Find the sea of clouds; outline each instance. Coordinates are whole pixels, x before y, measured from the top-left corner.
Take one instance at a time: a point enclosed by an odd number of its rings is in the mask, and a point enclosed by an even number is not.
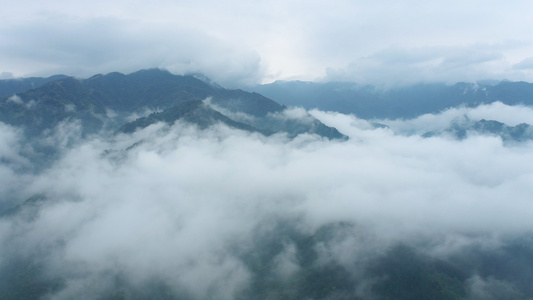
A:
[[[296,242],[283,232],[291,231],[303,236],[311,236],[327,226],[345,224],[331,231],[327,240],[312,245],[323,265],[334,262],[352,270],[352,276],[357,277],[368,259],[399,243],[415,245],[429,256],[445,258],[471,247],[498,249],[507,239],[529,235],[533,226],[533,164],[533,142],[505,145],[499,137],[473,134],[460,141],[447,135],[422,138],[419,134],[462,118],[499,120],[508,124],[526,122],[533,124],[533,112],[530,108],[497,103],[473,108],[459,108],[410,120],[375,120],[389,127],[377,129],[369,122],[350,115],[312,110],[310,114],[349,137],[348,141],[332,140],[304,134],[291,139],[281,133],[268,137],[217,125],[205,131],[177,121],[174,125],[156,124],[134,133],[81,138],[75,124],[63,124],[46,138],[61,147],[59,158],[43,171],[27,172],[33,150],[19,129],[0,123],[0,277],[5,279],[14,261],[29,261],[37,266],[34,274],[54,287],[44,291],[45,299],[96,298],[118,287],[165,286],[169,294],[200,299],[232,299],[247,289],[255,276],[248,257],[269,247],[267,240],[279,245],[270,262],[271,274],[288,279],[302,267],[297,257]],[[471,293],[483,294],[489,281],[473,276]],[[353,295],[366,293],[362,284],[354,288]]]

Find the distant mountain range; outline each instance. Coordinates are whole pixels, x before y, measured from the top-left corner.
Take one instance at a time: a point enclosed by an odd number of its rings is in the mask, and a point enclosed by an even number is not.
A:
[[[29,136],[37,136],[67,120],[81,122],[84,134],[91,134],[103,129],[122,132],[133,132],[157,122],[164,122],[171,125],[178,120],[194,124],[203,129],[216,124],[223,124],[236,129],[268,135],[284,131],[290,138],[307,132],[331,139],[346,139],[337,129],[325,125],[310,115],[301,116],[287,115],[288,106],[298,106],[308,109],[317,108],[322,110],[353,114],[364,119],[383,119],[412,118],[428,113],[438,113],[448,108],[462,106],[473,107],[498,101],[508,105],[533,105],[533,84],[524,82],[499,82],[443,84],[422,84],[385,90],[346,82],[334,82],[324,83],[293,81],[280,81],[251,88],[254,92],[225,89],[201,76],[179,76],[160,69],[146,69],[126,75],[117,72],[104,75],[99,74],[87,79],[78,79],[59,74],[46,78],[34,78],[0,80],[0,121],[15,126],[21,126]],[[460,139],[471,133],[498,135],[505,141],[533,140],[532,128],[528,123],[514,127],[492,120],[476,120],[472,122],[451,124],[447,130],[426,132],[423,137],[448,134]],[[137,114],[137,119],[130,119]]]
[[[525,82],[515,82],[503,81],[496,83],[458,83],[454,85],[438,84],[420,84],[383,90],[376,87],[346,82],[330,82],[324,83],[293,81],[279,81],[269,84],[256,86],[251,89],[287,106],[300,106],[307,109],[317,108],[322,110],[353,114],[360,118],[367,119],[383,119],[411,118],[428,113],[436,113],[448,108],[464,105],[472,107],[497,101],[510,105],[522,104],[527,105],[533,105],[533,84]]]
[[[477,134],[493,136],[498,136],[505,142],[520,142],[528,140],[533,140],[533,128],[531,125],[524,123],[519,124],[515,126],[510,126],[498,121],[482,119],[478,121],[472,121],[461,124],[457,123],[452,124],[449,128],[441,131],[429,131],[422,135],[424,137],[431,137],[444,134],[448,134],[460,140],[465,138],[470,134]]]
[[[214,84],[203,81],[192,76],[179,76],[160,69],[148,69],[125,75],[120,73],[100,74],[87,79],[78,79],[61,75],[45,78],[37,78],[1,81],[0,88],[0,95],[4,95],[0,100],[0,121],[15,126],[22,126],[29,135],[38,135],[66,120],[80,120],[84,133],[93,133],[104,128],[130,131],[150,124],[157,121],[163,121],[171,124],[179,119],[198,125],[202,128],[219,123],[239,129],[267,134],[285,132],[290,136],[295,136],[301,133],[317,134],[330,139],[346,138],[335,129],[328,127],[309,115],[303,120],[293,119],[289,121],[272,116],[281,115],[288,108],[259,94],[236,90],[228,90]],[[131,123],[127,123],[127,117],[144,110],[159,112]],[[243,114],[248,117],[237,121],[215,109],[223,110],[225,114]],[[209,104],[200,104],[207,99]]]

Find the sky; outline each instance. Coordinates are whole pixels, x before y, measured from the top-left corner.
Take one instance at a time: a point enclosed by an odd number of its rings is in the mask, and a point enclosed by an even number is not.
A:
[[[220,1],[124,1],[71,1],[51,0],[46,2],[31,0],[11,1],[1,0],[0,49],[0,78],[52,75],[58,73],[82,77],[115,71],[126,73],[153,67],[165,68],[176,74],[201,73],[229,88],[282,80],[346,81],[387,86],[439,81],[450,83],[491,79],[533,81],[533,39],[531,35],[533,4],[526,0],[496,1],[424,1],[414,0],[392,1],[359,1],[339,0],[327,1],[276,0],[242,1],[238,0]]]
[[[506,145],[497,137],[472,134],[461,141],[445,135],[422,139],[413,128],[429,130],[444,129],[459,118],[508,120],[513,115],[515,123],[533,120],[532,108],[495,103],[474,108],[456,108],[410,120],[380,120],[390,128],[375,128],[368,122],[351,115],[313,110],[311,114],[329,126],[334,126],[351,138],[347,141],[330,141],[306,133],[290,140],[281,133],[269,137],[219,126],[201,130],[179,122],[171,126],[158,123],[131,134],[82,139],[78,122],[62,123],[42,141],[58,146],[61,153],[59,160],[41,174],[20,172],[30,163],[25,156],[32,144],[25,141],[18,129],[0,123],[0,179],[5,183],[0,190],[0,199],[21,202],[35,195],[46,195],[47,201],[27,204],[13,215],[0,218],[0,267],[20,257],[37,257],[45,275],[64,279],[63,284],[44,299],[58,300],[76,297],[95,298],[109,288],[120,274],[134,287],[141,288],[156,277],[177,292],[185,291],[197,299],[232,299],[253,281],[254,272],[246,258],[263,252],[279,239],[283,245],[269,263],[276,277],[294,279],[301,267],[296,256],[296,242],[285,235],[291,230],[309,235],[330,224],[353,224],[347,228],[340,227],[328,233],[330,239],[313,245],[321,263],[328,265],[340,264],[355,275],[373,258],[395,244],[422,245],[419,250],[438,258],[453,257],[472,248],[499,251],[508,240],[530,235],[533,224],[532,184],[533,166],[525,163],[533,160],[532,141]],[[499,279],[481,277],[467,269],[473,288],[483,295]],[[0,276],[9,276],[9,267],[0,268]],[[364,291],[355,290],[354,297],[362,296]],[[292,115],[299,115],[302,109],[296,109]]]

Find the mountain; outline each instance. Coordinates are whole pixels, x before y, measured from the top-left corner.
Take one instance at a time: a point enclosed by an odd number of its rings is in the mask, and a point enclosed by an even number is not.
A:
[[[46,78],[38,77],[23,78],[9,79],[0,80],[0,97],[5,96],[10,96],[21,92],[40,87],[49,82],[69,77],[65,75],[55,75]]]
[[[363,119],[386,118],[392,119],[403,118],[411,118],[428,113],[436,113],[448,108],[461,105],[476,106],[483,103],[487,104],[497,101],[510,105],[522,104],[533,105],[533,84],[524,82],[515,82],[503,81],[496,84],[488,83],[458,83],[454,85],[449,85],[437,83],[431,84],[420,84],[383,90],[374,86],[345,82],[333,82],[321,83],[294,81],[277,81],[270,84],[256,86],[251,89],[287,106],[299,106],[309,109],[317,108],[323,110],[354,114]]]
[[[251,132],[259,132],[265,135],[269,135],[274,132],[264,130],[260,130],[249,125],[239,122],[233,120],[213,109],[208,105],[199,100],[191,100],[167,109],[161,112],[152,113],[147,117],[140,118],[128,123],[121,127],[120,131],[124,133],[132,133],[140,128],[144,128],[155,123],[164,122],[170,125],[174,124],[178,120],[182,120],[197,125],[200,129],[205,129],[218,123],[222,123],[230,127]]]
[[[306,132],[313,133],[329,138],[345,138],[336,129],[327,127],[314,118],[314,123],[294,121],[290,124],[269,116],[282,113],[288,108],[257,93],[251,93],[240,90],[228,90],[211,83],[205,82],[193,76],[179,76],[160,69],[149,69],[132,73],[127,75],[115,72],[104,75],[99,74],[87,79],[78,79],[71,77],[60,78],[33,89],[0,99],[0,121],[15,126],[22,126],[30,136],[37,136],[65,121],[81,121],[84,134],[97,132],[103,128],[118,129],[127,122],[127,117],[147,110],[158,111],[176,107],[188,101],[209,99],[209,104],[228,114],[244,114],[255,120],[255,124],[261,124],[261,128],[251,128],[256,126],[237,120],[244,124],[231,123],[237,128],[243,128],[264,133],[286,132],[291,136]],[[203,111],[203,113],[189,114],[185,120],[193,123],[212,124],[219,121],[228,125],[230,121],[218,113]]]
[[[455,123],[448,128],[440,132],[433,131],[423,134],[423,137],[430,137],[443,134],[450,134],[458,139],[463,139],[472,134],[488,135],[493,136],[498,136],[505,142],[520,142],[529,140],[533,140],[533,129],[530,124],[522,123],[512,127],[500,122],[493,120],[487,120],[483,119],[475,122],[471,121],[463,124]]]

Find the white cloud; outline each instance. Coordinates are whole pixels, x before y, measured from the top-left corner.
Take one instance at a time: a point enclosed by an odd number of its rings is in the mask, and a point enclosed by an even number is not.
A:
[[[26,183],[28,192],[46,194],[48,199],[39,209],[35,219],[3,220],[0,237],[2,244],[38,252],[47,258],[50,272],[71,278],[56,299],[84,292],[87,288],[104,289],[106,285],[99,285],[98,274],[124,271],[129,281],[142,284],[157,276],[178,293],[185,290],[199,298],[218,297],[230,299],[250,283],[252,273],[238,252],[252,247],[257,233],[273,231],[277,221],[286,220],[305,233],[312,233],[324,225],[345,222],[354,226],[358,234],[348,233],[317,248],[325,263],[329,258],[347,265],[359,263],[377,247],[411,239],[435,239],[433,253],[443,253],[476,243],[484,236],[510,236],[530,232],[533,218],[530,200],[533,168],[524,162],[533,160],[532,143],[507,148],[498,139],[480,136],[460,141],[438,138],[424,139],[414,136],[395,135],[390,129],[374,129],[366,122],[351,116],[313,111],[314,116],[337,127],[352,139],[344,142],[326,141],[306,134],[292,141],[280,136],[269,137],[232,130],[223,126],[202,132],[179,122],[171,127],[158,123],[132,135],[120,135],[111,140],[98,139],[77,143],[49,170]],[[289,276],[298,270],[293,247],[289,241],[275,258],[277,273]],[[498,103],[465,112],[471,114],[501,112],[526,109],[503,107]],[[431,118],[450,119],[447,112]],[[411,122],[423,127],[425,121],[418,119]],[[14,155],[8,146],[2,153]],[[5,130],[7,142],[12,134]],[[361,256],[351,256],[355,249]],[[139,140],[144,141],[125,151]]]
[[[0,211],[11,207],[20,201],[29,196],[25,189],[33,176],[21,172],[31,166],[30,162],[22,155],[29,150],[24,145],[21,131],[6,124],[0,122],[0,207]]]
[[[490,299],[513,298],[522,298],[524,297],[515,287],[508,283],[494,278],[490,278],[484,279],[479,276],[474,276],[468,280],[469,285],[468,298],[473,300],[482,299]]]
[[[22,99],[18,96],[16,95],[14,95],[10,97],[7,100],[7,102],[12,102],[16,104],[23,105],[24,103]]]
[[[403,134],[423,134],[427,132],[445,130],[455,123],[460,124],[465,124],[482,120],[494,120],[505,124],[509,126],[515,126],[521,123],[533,124],[533,110],[531,107],[519,105],[513,106],[506,105],[498,101],[490,104],[480,105],[474,108],[461,107],[448,109],[438,114],[424,114],[414,119],[406,120],[379,120],[376,121],[388,125],[393,131]]]

